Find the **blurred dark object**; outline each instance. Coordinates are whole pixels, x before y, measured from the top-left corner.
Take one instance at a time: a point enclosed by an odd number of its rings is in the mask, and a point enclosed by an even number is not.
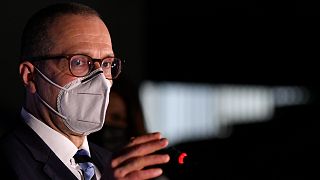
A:
[[[171,180],[176,179],[196,179],[195,173],[197,168],[199,167],[199,165],[196,159],[192,158],[192,155],[189,155],[187,152],[181,151],[175,147],[169,147],[155,152],[155,154],[167,154],[170,156],[170,160],[168,163],[154,166],[148,167],[149,168],[157,167],[162,169],[163,171],[163,175],[167,178]]]
[[[319,135],[319,120],[318,107],[316,104],[279,108],[276,110],[274,118],[268,122],[237,125],[233,127],[233,132],[231,136],[225,139],[213,139],[201,141],[185,143],[175,146],[181,150],[192,153],[194,157],[198,159],[200,167],[195,169],[194,176],[198,178],[213,179],[232,179],[236,180],[243,179],[269,179],[311,179],[315,179],[319,178],[318,168],[316,165],[320,159],[319,153],[320,148]]]
[[[112,151],[116,151],[120,149],[127,144],[131,137],[139,136],[146,133],[145,124],[144,118],[138,92],[138,88],[128,79],[125,78],[125,76],[120,76],[119,78],[113,81],[113,84],[111,89],[109,101],[109,105],[107,109],[106,118],[104,126],[100,131],[90,134],[88,137],[91,141],[107,149]]]

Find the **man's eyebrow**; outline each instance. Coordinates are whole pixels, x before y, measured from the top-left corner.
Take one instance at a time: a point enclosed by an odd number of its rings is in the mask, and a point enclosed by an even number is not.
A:
[[[115,57],[114,53],[109,53],[111,54],[107,54],[106,56],[103,57],[106,58],[111,57]]]

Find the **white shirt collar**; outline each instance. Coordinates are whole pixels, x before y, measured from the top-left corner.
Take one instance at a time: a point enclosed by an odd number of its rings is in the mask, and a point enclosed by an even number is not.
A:
[[[25,121],[40,137],[49,147],[57,156],[62,162],[68,166],[70,165],[70,162],[74,155],[77,151],[78,149],[69,139],[53,129],[38,119],[28,112],[23,108],[22,107],[21,114],[22,116]],[[83,143],[80,148],[80,149],[84,149],[88,151],[90,155],[89,147],[86,135]]]

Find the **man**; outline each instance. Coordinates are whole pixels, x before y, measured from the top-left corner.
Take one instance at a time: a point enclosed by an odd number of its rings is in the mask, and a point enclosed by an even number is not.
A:
[[[84,5],[72,3],[60,3],[43,9],[36,13],[28,22],[23,32],[21,46],[21,58],[19,70],[22,81],[26,89],[26,100],[21,112],[21,119],[14,131],[1,140],[1,176],[11,179],[86,179],[90,178],[103,179],[150,179],[161,175],[162,170],[158,168],[149,168],[147,167],[165,163],[169,161],[169,155],[160,155],[152,153],[167,146],[168,142],[159,132],[133,138],[124,150],[111,157],[111,153],[87,141],[87,135],[101,129],[103,125],[112,82],[119,74],[121,70],[121,60],[115,58],[112,48],[110,35],[106,26],[96,11]],[[85,152],[91,157],[93,165],[85,161],[91,158],[83,158],[83,153],[77,154],[78,150]],[[86,169],[93,169],[94,176],[87,174]],[[84,168],[83,164],[90,164],[90,168]]]

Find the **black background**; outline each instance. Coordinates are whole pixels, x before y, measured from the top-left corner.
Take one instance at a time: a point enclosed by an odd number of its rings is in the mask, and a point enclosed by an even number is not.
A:
[[[143,0],[135,1],[79,1],[87,4],[98,10],[102,15],[111,33],[114,51],[118,57],[127,61],[122,75],[129,77],[138,87],[144,80],[165,81],[177,81],[219,84],[220,83],[276,85],[304,85],[314,89],[318,87],[317,76],[317,64],[318,55],[317,51],[319,39],[318,17],[313,15],[318,15],[317,4],[306,1],[298,1],[287,3],[257,1],[226,1],[222,2],[192,1],[147,1]],[[19,108],[23,93],[18,74],[18,67],[17,60],[19,55],[20,37],[22,29],[29,17],[37,10],[46,5],[61,1],[13,1],[2,2],[1,19],[2,24],[0,33],[2,41],[1,51],[2,57],[2,67],[1,75],[3,82],[1,97],[6,103],[5,108]]]
[[[146,80],[161,81],[174,81],[217,84],[235,84],[277,86],[287,85],[292,86],[306,86],[311,93],[311,104],[307,106],[277,109],[275,118],[267,123],[235,126],[233,135],[227,139],[217,139],[180,144],[179,148],[187,151],[199,163],[193,171],[187,170],[182,173],[171,173],[167,175],[178,179],[202,175],[209,179],[277,179],[282,177],[299,178],[305,178],[312,175],[317,175],[315,167],[311,164],[318,164],[318,132],[319,125],[317,112],[318,108],[319,74],[318,66],[319,50],[319,5],[311,1],[274,2],[270,1],[225,1],[213,2],[200,0],[196,1],[153,1],[141,0],[137,1],[121,0],[101,1],[77,1],[86,3],[101,13],[111,33],[115,53],[119,58],[127,60],[122,76],[128,77],[137,87]],[[61,1],[20,1],[1,1],[1,19],[0,37],[2,41],[1,46],[1,69],[0,74],[2,81],[0,96],[1,100],[2,124],[3,130],[10,123],[14,113],[20,111],[23,98],[23,89],[18,74],[18,61],[21,31],[28,18],[38,9],[52,3]]]

